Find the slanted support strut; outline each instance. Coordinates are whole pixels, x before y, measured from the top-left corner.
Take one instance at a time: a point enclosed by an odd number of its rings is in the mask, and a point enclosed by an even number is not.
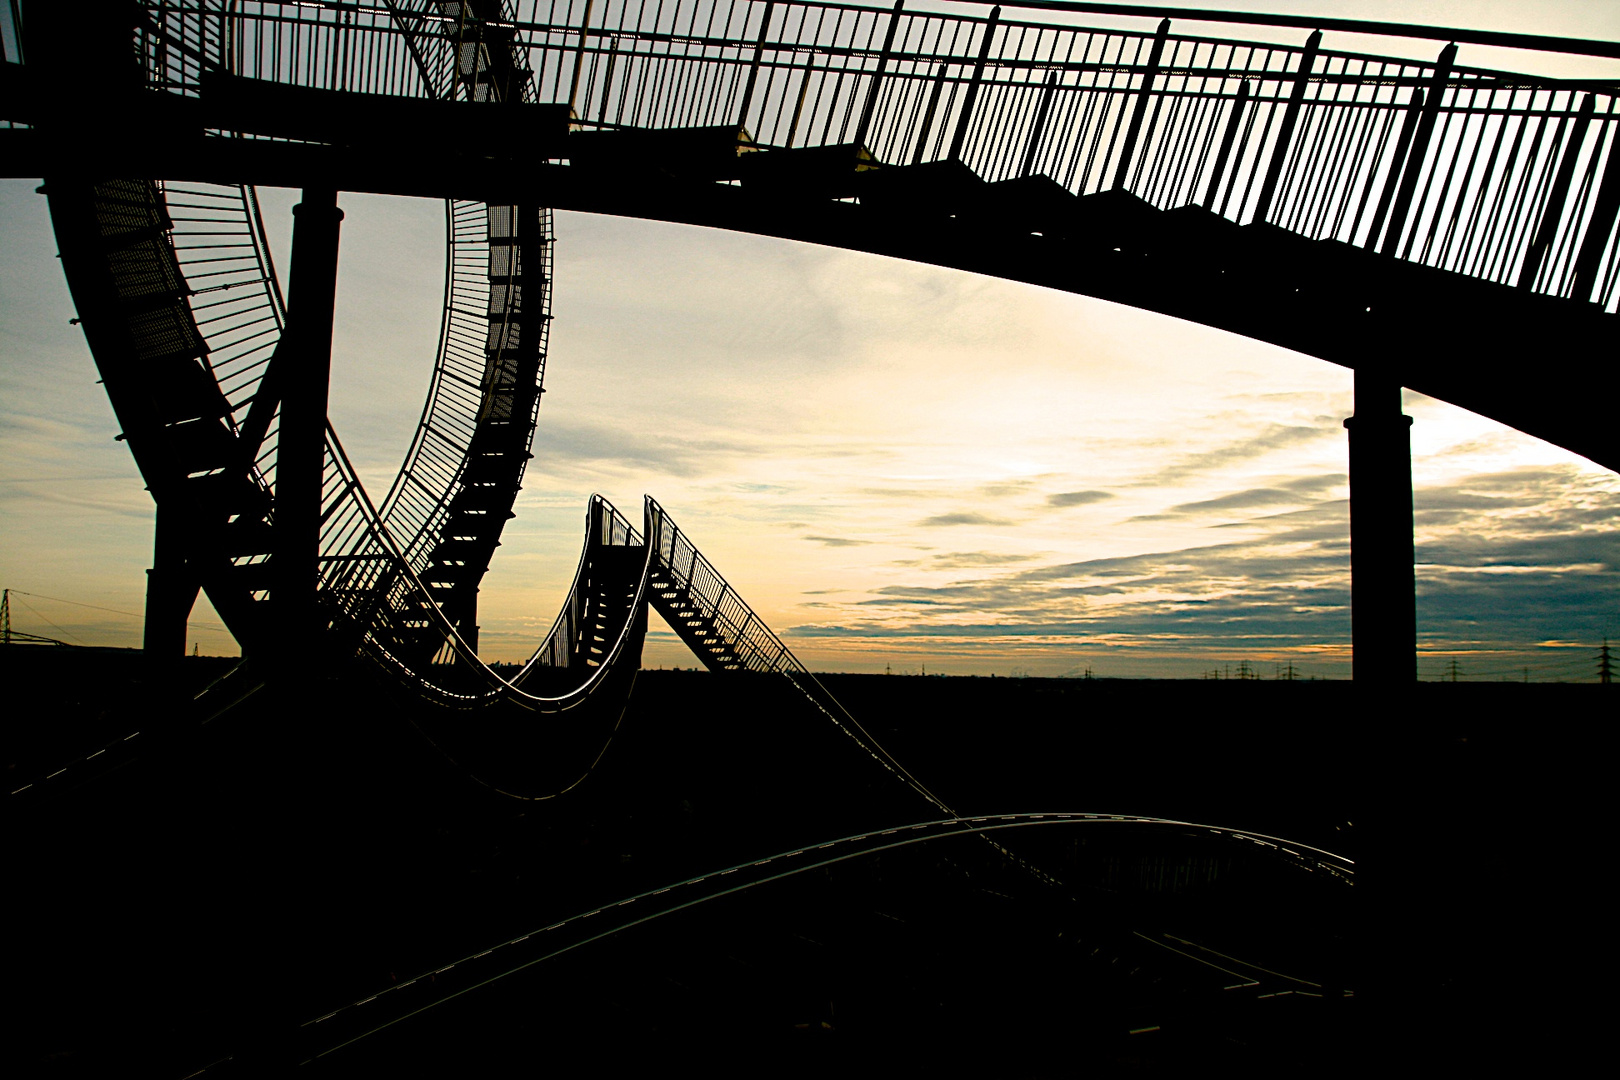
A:
[[[278,355],[281,401],[277,453],[271,601],[278,648],[288,653],[316,648],[322,631],[317,602],[318,568],[325,441],[340,223],[343,217],[335,189],[305,188],[301,202],[293,208],[295,218],[291,256],[287,328]]]
[[[1410,434],[1411,418],[1401,412],[1401,387],[1379,373],[1355,371],[1355,415],[1343,421],[1349,433],[1351,505],[1353,678],[1358,682],[1392,687],[1416,681],[1416,626]]]
[[[187,566],[186,554],[190,524],[172,502],[159,502],[155,518],[153,567],[148,570],[143,639],[143,651],[149,659],[176,660],[186,654],[187,622],[199,591],[199,582]]]

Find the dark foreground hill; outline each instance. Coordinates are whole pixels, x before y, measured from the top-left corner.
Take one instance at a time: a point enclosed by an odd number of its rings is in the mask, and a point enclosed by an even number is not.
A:
[[[7,833],[13,912],[6,965],[15,994],[7,1074],[44,1076],[185,1075],[216,1060],[215,1075],[284,1075],[317,1045],[303,1021],[427,975],[330,1023],[361,1034],[398,999],[428,1003],[468,970],[503,974],[481,951],[631,896],[660,917],[588,940],[627,921],[614,907],[557,931],[558,956],[524,942],[496,955],[538,962],[319,1059],[310,1069],[335,1076],[536,1074],[584,1056],[604,1068],[695,1066],[724,1075],[826,1071],[869,1063],[955,1075],[1139,1074],[1213,1067],[1337,1076],[1391,1050],[1380,1036],[1419,1017],[1430,1035],[1397,1053],[1453,1065],[1500,1052],[1501,979],[1526,970],[1526,942],[1534,942],[1536,984],[1506,998],[1507,1016],[1527,1023],[1587,960],[1552,937],[1595,912],[1583,819],[1599,798],[1594,687],[1421,686],[1399,703],[1358,698],[1350,685],[826,677],[825,683],[894,755],[960,815],[1083,812],[1179,819],[1199,827],[1092,822],[932,840],[809,868],[663,915],[656,889],[737,865],[739,876],[687,888],[694,899],[744,880],[764,857],[942,816],[774,681],[643,671],[624,717],[600,718],[588,738],[525,716],[491,723],[429,709],[363,672],[249,699],[201,728],[178,723],[186,693],[222,673],[199,662],[154,675],[134,656],[12,649],[0,657],[12,704],[6,730],[8,775],[43,778],[57,759],[76,768],[12,799]],[[1358,860],[1354,888],[1209,831],[1212,824],[1325,848]],[[135,730],[159,734],[147,751],[84,758]],[[589,767],[587,779],[561,796],[536,802],[500,793],[533,794]],[[1527,1045],[1554,1056],[1566,1035],[1537,1034]]]

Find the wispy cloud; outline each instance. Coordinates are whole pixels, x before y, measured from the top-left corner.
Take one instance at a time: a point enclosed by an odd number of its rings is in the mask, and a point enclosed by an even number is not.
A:
[[[1168,485],[1201,473],[1236,465],[1276,451],[1297,447],[1322,438],[1342,436],[1342,431],[1336,431],[1329,425],[1318,427],[1271,424],[1257,434],[1208,450],[1187,455],[1157,470],[1141,482],[1150,485]]]
[[[844,635],[864,640],[957,642],[965,649],[991,648],[995,642],[1159,650],[1191,656],[1248,649],[1254,657],[1305,655],[1348,645],[1350,559],[1347,499],[1310,500],[1343,486],[1343,473],[1312,473],[1177,508],[1178,513],[1254,509],[1305,501],[1304,507],[1228,523],[1252,533],[1233,541],[1077,560],[1008,559],[996,553],[957,552],[912,562],[918,571],[968,571],[964,578],[881,584],[792,628],[793,634],[816,640]],[[1417,571],[1421,648],[1462,647],[1503,657],[1538,643],[1592,639],[1620,615],[1620,533],[1606,526],[1620,516],[1620,493],[1611,482],[1573,467],[1465,475],[1443,489],[1418,491],[1419,504],[1490,492],[1465,523],[1424,524],[1419,516]]]
[[[1208,499],[1179,504],[1169,508],[1171,514],[1196,514],[1233,511],[1309,502],[1322,491],[1342,485],[1348,479],[1342,474],[1324,474],[1286,480],[1273,486],[1251,488]]]
[[[1030,479],[1019,479],[1007,481],[998,481],[982,485],[978,488],[978,492],[986,497],[997,498],[1021,495],[1028,491],[1037,481]]]
[[[730,459],[759,449],[745,439],[699,438],[676,434],[647,435],[611,424],[548,414],[543,418],[536,435],[534,453],[541,467],[554,473],[559,468],[584,465],[634,471],[643,474],[692,477],[724,471]]]
[[[957,569],[1006,565],[1033,560],[1038,557],[1032,554],[980,552],[959,552],[939,554],[921,562],[933,569]]]
[[[1078,646],[1160,657],[1144,674],[1189,674],[1184,657],[1234,649],[1348,650],[1349,547],[1343,427],[1352,391],[1347,371],[1147,313],[982,277],[732,233],[559,212],[554,331],[535,458],[479,601],[486,642],[512,660],[548,629],[577,563],[585,495],[600,490],[635,519],[641,493],[652,492],[771,626],[797,637],[811,666],[882,668],[865,642],[902,642],[920,658],[972,655],[959,670],[1007,670],[1007,658],[1046,648],[1052,674],[1072,669]],[[1594,641],[1620,627],[1620,480],[1569,455],[1411,392],[1420,627],[1424,643]],[[0,566],[8,584],[138,610],[150,553],[150,506],[104,398],[89,391],[94,370],[54,263],[49,219],[30,182],[5,181],[0,248],[13,272],[0,277],[6,356],[0,386]],[[414,201],[346,197],[345,281],[383,294],[340,315],[332,415],[353,461],[385,490],[415,427],[443,288],[435,258],[413,265],[399,255],[442,233],[442,211]],[[652,662],[673,662],[677,647],[666,634],[648,640]],[[126,475],[129,482],[39,483],[39,479],[80,476]]]
[[[977,512],[963,511],[937,515],[918,521],[918,525],[924,527],[944,527],[969,525],[1005,526],[1014,524],[1009,520]]]
[[[1056,508],[1065,508],[1088,505],[1104,501],[1116,497],[1112,492],[1097,490],[1086,490],[1052,494],[1047,496],[1047,505]]]

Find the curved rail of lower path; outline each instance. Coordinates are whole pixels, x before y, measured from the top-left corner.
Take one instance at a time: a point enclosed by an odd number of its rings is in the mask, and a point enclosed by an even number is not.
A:
[[[947,816],[954,813],[870,734],[766,626],[653,498],[644,500],[644,531],[638,531],[605,499],[593,495],[586,512],[586,534],[573,585],[548,635],[517,675],[507,679],[482,662],[384,524],[330,430],[327,448],[327,515],[323,527],[323,547],[347,553],[323,562],[321,597],[340,650],[369,657],[426,703],[465,713],[504,708],[530,714],[612,714],[602,749],[616,731],[639,667],[649,605],[656,607],[710,669],[718,673],[749,672],[780,674],[799,696],[894,777]],[[416,648],[424,637],[443,641],[451,663],[423,664]],[[550,798],[560,791],[526,792],[490,783],[463,765],[472,777],[504,794],[523,799]],[[601,760],[598,752],[581,775],[560,789],[571,788]],[[36,788],[56,772],[18,790]]]
[[[955,812],[913,775],[836,699],[771,631],[653,498],[644,499],[644,533],[638,533],[605,499],[593,495],[587,515],[586,538],[573,586],[549,635],[518,674],[508,680],[485,664],[437,605],[417,603],[415,608],[434,621],[461,678],[453,687],[441,672],[416,666],[394,646],[382,612],[410,609],[410,603],[394,598],[352,618],[364,638],[364,650],[426,701],[458,710],[476,710],[504,705],[539,713],[563,713],[586,705],[622,711],[639,660],[649,605],[657,609],[707,667],[717,673],[777,673],[813,708],[891,775],[944,814]],[[396,589],[428,595],[357,487],[353,513],[368,517],[370,559],[391,560]],[[518,798],[550,797],[554,790],[537,797],[494,785],[471,773],[480,782]],[[368,598],[376,591],[369,585],[348,594]],[[527,688],[537,683],[550,685],[536,694]],[[327,595],[340,598],[346,592],[332,588]]]
[[[240,663],[196,692],[184,708],[162,717],[147,716],[127,734],[92,747],[86,752],[59,762],[57,768],[35,776],[10,792],[6,810],[13,810],[29,800],[90,782],[138,758],[156,752],[239,707],[264,689],[265,681],[248,663]]]
[[[849,835],[710,871],[563,918],[401,981],[305,1022],[272,1052],[285,1054],[284,1064],[307,1065],[378,1032],[508,976],[630,928],[748,889],[867,855],[954,836],[985,835],[1012,829],[1112,825],[1198,831],[1203,835],[1258,848],[1289,865],[1347,887],[1354,885],[1355,862],[1347,857],[1287,838],[1245,830],[1158,817],[1064,812],[1024,813],[930,820]],[[1140,939],[1240,979],[1227,989],[1254,990],[1259,997],[1280,996],[1263,992],[1268,980],[1322,989],[1318,984],[1223,955],[1181,938],[1158,939],[1138,933]],[[1242,970],[1234,970],[1198,954],[1216,957]],[[222,1059],[192,1075],[201,1074],[232,1059]]]

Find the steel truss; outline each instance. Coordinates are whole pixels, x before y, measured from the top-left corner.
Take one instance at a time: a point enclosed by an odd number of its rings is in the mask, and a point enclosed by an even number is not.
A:
[[[291,88],[345,95],[351,104],[407,96],[450,98],[454,85],[566,110],[566,123],[587,136],[556,156],[687,172],[749,185],[792,174],[796,185],[831,195],[883,200],[885,183],[856,174],[947,162],[963,167],[949,183],[974,187],[974,203],[1016,203],[1125,190],[1160,210],[1196,204],[1238,223],[1266,222],[1307,238],[1333,240],[1463,275],[1615,308],[1620,275],[1615,226],[1620,177],[1615,145],[1620,122],[1614,81],[1556,79],[1457,65],[1455,44],[1428,62],[1321,48],[1319,32],[1298,46],[1173,34],[1169,19],[1152,29],[1111,29],[970,16],[779,0],[708,0],[676,5],[627,1],[521,0],[504,3],[225,3],[221,0],[146,0],[140,46],[150,58],[147,87],[247,107]]]
[[[132,56],[142,93],[205,118],[213,146],[393,148],[421,137],[448,168],[478,173],[480,155],[569,161],[575,174],[623,180],[636,170],[818,202],[850,200],[918,222],[980,222],[1028,236],[1097,234],[1148,222],[1134,208],[1181,213],[1187,235],[1221,241],[1227,226],[1257,225],[1293,242],[1328,241],[1460,280],[1486,282],[1592,313],[1614,310],[1620,290],[1620,121],[1612,82],[1573,82],[1458,66],[1449,45],[1432,64],[1324,49],[1317,34],[1298,47],[1172,34],[1168,20],[1151,30],[1097,29],[985,18],[770,0],[706,0],[688,5],[444,2],[305,3],[143,0],[129,41],[117,25],[74,38],[116,78]],[[266,646],[279,406],[275,359],[287,320],[251,186],[67,178],[47,181],[69,283],[126,438],[161,509],[195,538],[187,566],[249,652]],[[327,430],[318,569],[326,632],[423,679],[453,657],[476,668],[476,592],[524,475],[542,391],[551,269],[549,213],[535,202],[450,202],[445,316],[428,400],[400,475],[376,511]],[[597,645],[640,655],[627,633],[653,602],[711,667],[805,673],[731,592],[709,587],[711,567],[648,512],[649,548],[632,588],[629,526],[597,544],[555,630],[527,669],[590,670]],[[49,111],[7,64],[5,98],[12,127]],[[496,680],[462,701],[514,696],[552,709],[598,676],[544,697]],[[45,15],[19,40],[51,40]]]
[[[549,213],[542,208],[450,202],[445,318],[429,395],[407,458],[380,511],[373,505],[328,424],[323,467],[318,591],[327,646],[368,655],[432,701],[463,711],[503,704],[537,712],[564,712],[591,703],[622,704],[639,663],[650,603],[713,670],[780,674],[896,775],[923,791],[858,725],[755,614],[655,501],[648,497],[641,532],[599,496],[588,508],[585,544],[573,586],[549,635],[515,677],[503,679],[478,659],[472,600],[520,484],[535,428],[543,375],[551,267]],[[266,647],[276,487],[277,353],[288,320],[252,187],[117,181],[47,184],[66,272],[124,434],[161,507],[173,508],[189,526],[188,567],[248,651]],[[503,70],[486,45],[421,34],[409,46],[423,88],[489,100]],[[154,72],[214,48],[229,57],[240,40],[181,10],[145,55]]]

